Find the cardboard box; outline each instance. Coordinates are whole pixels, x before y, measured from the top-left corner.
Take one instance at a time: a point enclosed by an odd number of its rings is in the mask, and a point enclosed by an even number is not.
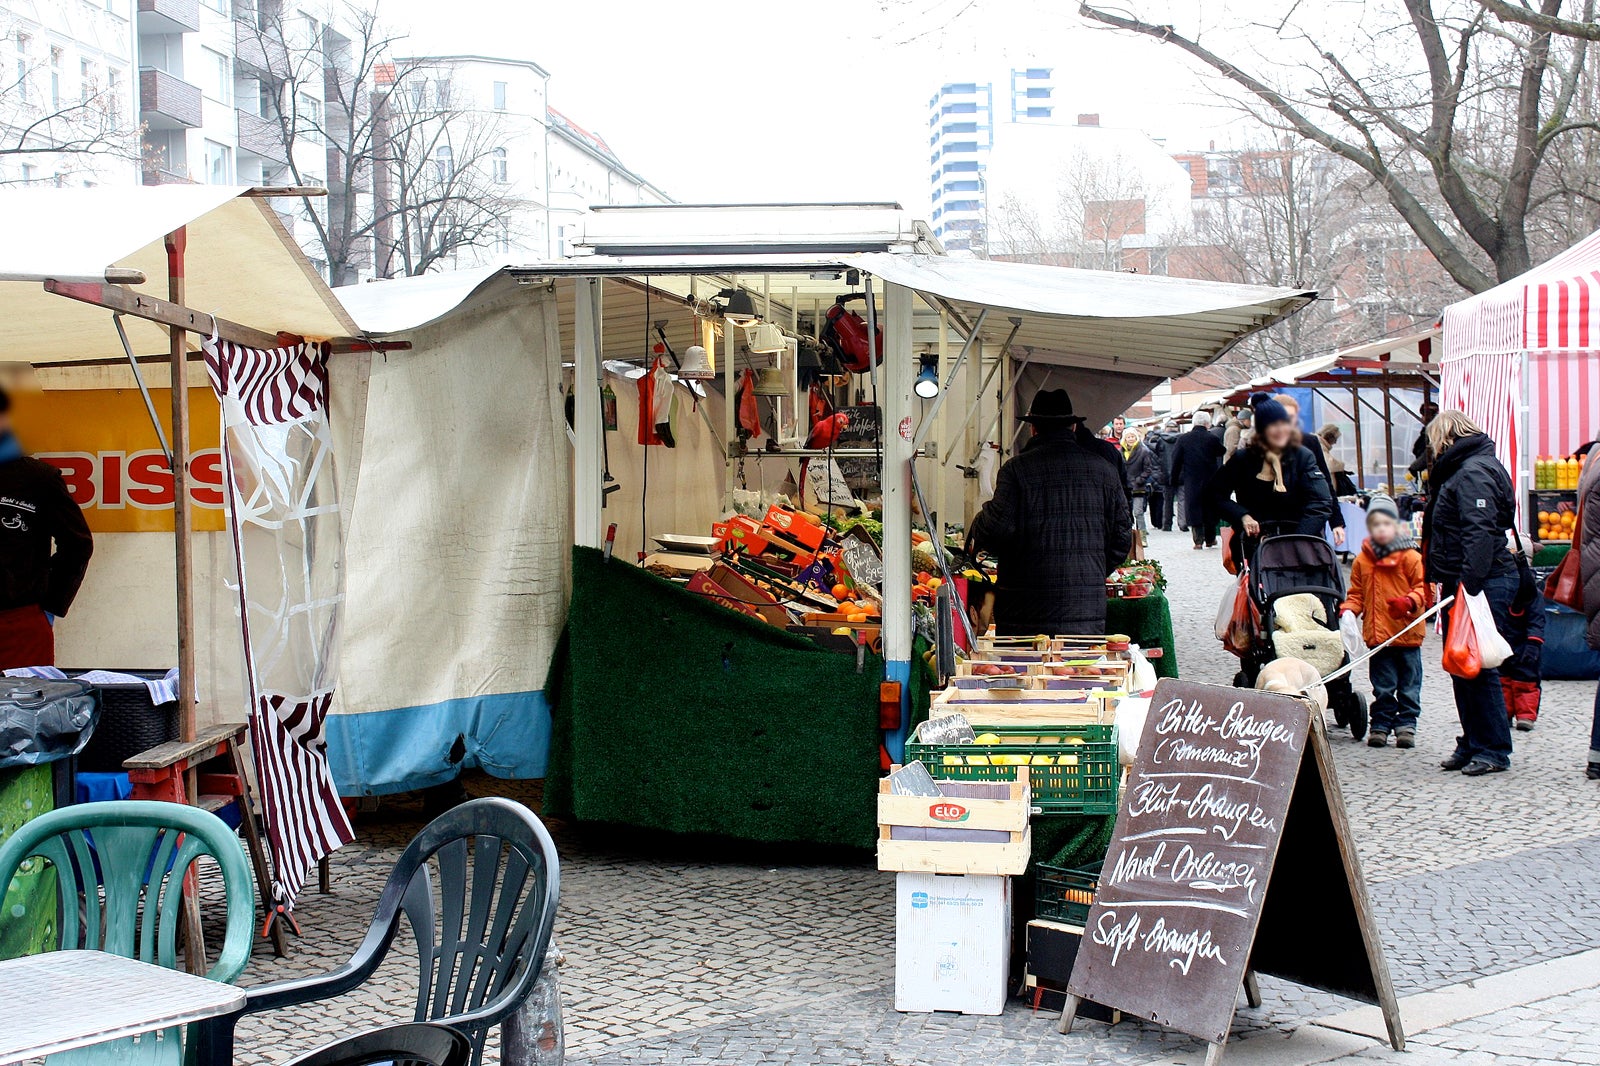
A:
[[[897,936],[896,941],[895,1009],[902,1012],[950,1011],[969,1014],[998,1015],[1004,1010],[1010,961],[1012,896],[1009,877],[901,872],[896,875]]]
[[[813,518],[805,513],[792,511],[773,505],[769,509],[765,516],[764,525],[781,532],[794,541],[813,552],[817,551],[823,543],[825,532],[822,526]]]

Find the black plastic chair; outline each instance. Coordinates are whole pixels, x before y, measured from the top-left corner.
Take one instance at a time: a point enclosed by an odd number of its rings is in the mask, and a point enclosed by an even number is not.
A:
[[[396,1066],[466,1066],[473,1053],[473,1043],[458,1030],[443,1024],[418,1022],[386,1027],[332,1043],[288,1062],[282,1066],[374,1066],[379,1063],[392,1063]]]
[[[501,798],[481,798],[464,803],[430,822],[403,851],[383,890],[370,928],[348,963],[323,976],[284,981],[249,989],[243,1011],[201,1026],[202,1061],[231,1062],[234,1024],[244,1015],[331,999],[365,983],[385,957],[405,916],[418,945],[420,969],[415,1022],[441,1022],[462,1031],[473,1045],[473,1063],[481,1061],[486,1032],[520,1007],[531,992],[543,964],[552,931],[559,894],[559,863],[554,844],[539,819],[523,805]],[[436,894],[427,863],[436,858],[440,881]]]

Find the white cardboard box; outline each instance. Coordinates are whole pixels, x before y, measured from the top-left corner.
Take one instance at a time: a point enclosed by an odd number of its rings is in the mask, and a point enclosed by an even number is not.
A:
[[[896,876],[897,919],[895,1009],[902,1012],[950,1011],[969,1014],[998,1015],[1004,1008],[1009,971],[1011,940],[1011,886],[1009,877],[899,872]]]

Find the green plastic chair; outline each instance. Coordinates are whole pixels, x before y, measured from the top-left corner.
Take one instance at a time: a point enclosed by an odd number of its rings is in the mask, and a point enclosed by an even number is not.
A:
[[[0,886],[20,874],[54,874],[58,903],[58,950],[98,950],[171,969],[177,968],[177,942],[183,875],[200,856],[211,856],[221,869],[226,893],[227,917],[224,944],[206,977],[230,984],[245,968],[253,942],[254,890],[244,851],[233,831],[215,815],[195,807],[159,801],[114,801],[78,804],[47,813],[22,825],[0,849]],[[180,1029],[175,1028],[50,1056],[49,1063],[88,1066],[114,1063],[141,1066],[176,1066],[184,1060]]]

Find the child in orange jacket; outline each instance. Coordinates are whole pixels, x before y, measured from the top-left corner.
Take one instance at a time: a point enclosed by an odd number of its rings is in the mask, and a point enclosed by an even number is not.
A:
[[[1403,629],[1426,608],[1429,598],[1421,554],[1408,532],[1401,529],[1394,500],[1378,494],[1370,500],[1367,510],[1368,539],[1353,564],[1348,595],[1340,610],[1362,618],[1364,641],[1372,649],[1400,633],[1394,643],[1372,656],[1368,663],[1373,692],[1368,746],[1384,748],[1393,734],[1397,748],[1413,749],[1420,706],[1424,625]]]

